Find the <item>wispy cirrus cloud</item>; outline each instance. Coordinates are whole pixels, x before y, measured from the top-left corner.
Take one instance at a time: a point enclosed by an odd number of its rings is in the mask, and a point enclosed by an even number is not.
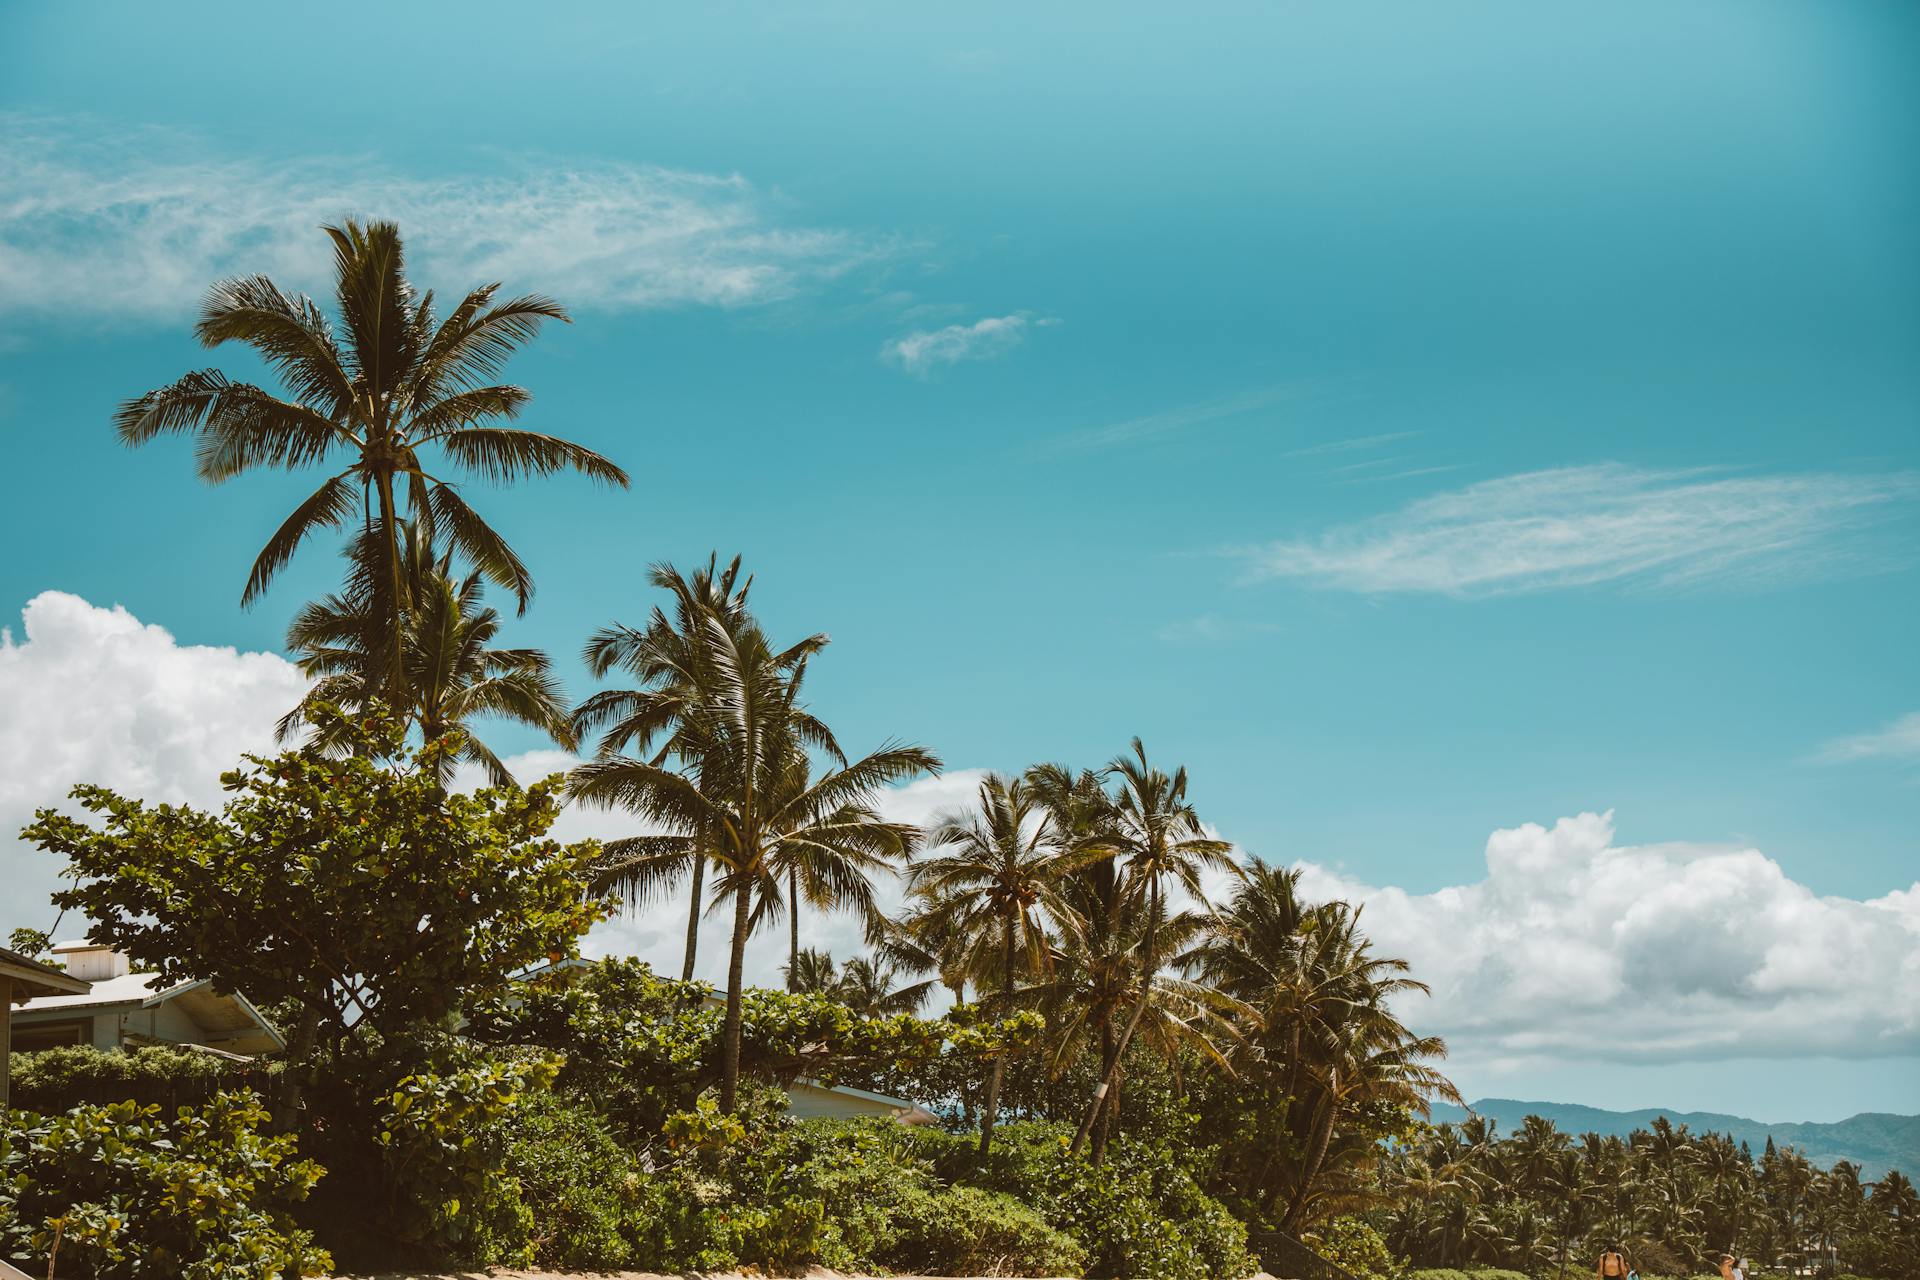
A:
[[[1708,585],[1760,586],[1813,574],[1869,572],[1902,563],[1875,527],[1911,514],[1920,479],[1911,473],[1868,475],[1813,473],[1754,476],[1705,471],[1660,471],[1604,464],[1516,474],[1423,498],[1387,515],[1331,529],[1317,536],[1233,549],[1255,579],[1290,579],[1322,587],[1367,593],[1428,592],[1467,597],[1541,591],[1615,582],[1679,589]]]
[[[1180,406],[1069,433],[1056,438],[1047,445],[1047,452],[1062,453],[1101,449],[1161,436],[1270,407],[1295,398],[1299,394],[1291,388],[1276,387],[1250,391],[1227,397]]]
[[[1169,622],[1156,629],[1156,638],[1168,644],[1222,644],[1248,637],[1275,634],[1285,629],[1278,624],[1263,621],[1233,618],[1210,612]]]
[[[414,278],[446,290],[493,280],[539,289],[582,307],[752,306],[786,299],[894,251],[893,243],[847,230],[791,226],[779,202],[743,177],[618,163],[569,163],[529,156],[493,165],[487,173],[430,177],[402,173],[362,156],[289,160],[217,154],[196,137],[158,129],[114,130],[86,121],[0,114],[0,312],[141,319],[170,318],[191,310],[211,280],[263,271],[288,287],[318,290],[328,279],[327,249],[319,225],[348,216],[394,218],[406,229]]]
[[[1913,712],[1900,717],[1879,730],[1835,739],[1823,745],[1815,758],[1827,762],[1845,762],[1875,759],[1906,761],[1920,761],[1920,712]]]
[[[882,359],[898,364],[909,373],[924,376],[940,366],[997,356],[1022,343],[1033,328],[1051,326],[1059,322],[1051,318],[1037,318],[1024,311],[1003,316],[983,318],[970,324],[957,323],[933,330],[917,330],[888,341],[881,349]]]
[[[1278,455],[1282,460],[1348,453],[1375,448],[1412,439],[1421,433],[1413,431],[1394,432],[1336,439],[1294,449]]]

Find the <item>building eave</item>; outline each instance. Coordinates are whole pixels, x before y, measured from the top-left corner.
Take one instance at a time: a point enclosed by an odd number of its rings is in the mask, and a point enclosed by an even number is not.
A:
[[[19,989],[26,998],[41,996],[87,994],[92,984],[6,948],[0,948],[0,979]]]

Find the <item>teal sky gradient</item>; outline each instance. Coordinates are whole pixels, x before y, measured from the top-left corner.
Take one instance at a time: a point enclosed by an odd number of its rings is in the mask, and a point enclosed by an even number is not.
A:
[[[1816,894],[1869,900],[1915,884],[1920,742],[1837,760],[1829,747],[1920,710],[1915,554],[1920,548],[1920,11],[1888,3],[1485,3],[1476,4],[920,6],[337,5],[313,12],[264,5],[0,5],[0,107],[16,150],[101,182],[162,166],[267,210],[286,176],[354,175],[357,192],[534,188],[557,172],[595,183],[648,166],[728,179],[752,223],[727,254],[782,264],[791,279],[734,300],[640,305],[589,285],[570,296],[536,245],[502,256],[576,308],[510,370],[536,397],[528,422],[594,444],[635,473],[630,494],[564,480],[475,495],[533,566],[540,594],[514,637],[572,658],[592,627],[643,612],[645,565],[741,551],[777,632],[831,631],[811,694],[850,744],[897,735],[932,744],[956,768],[1106,760],[1134,734],[1191,770],[1204,816],[1247,849],[1419,893],[1481,879],[1490,831],[1611,808],[1622,843],[1750,844]],[[275,476],[201,489],[184,446],[124,452],[107,425],[115,403],[203,363],[246,372],[240,353],[201,353],[188,331],[200,280],[169,305],[58,274],[80,301],[43,295],[28,259],[112,242],[114,223],[23,214],[0,171],[0,422],[11,466],[0,615],[53,588],[126,609],[190,642],[275,650],[292,609],[334,577],[318,547],[252,612],[236,604],[249,559],[304,487]],[[1482,1091],[1813,1117],[1793,1076],[1808,1070],[1862,1104],[1911,1111],[1920,1086],[1910,1026],[1896,1056],[1802,1065],[1770,1055],[1726,1098],[1697,1064],[1528,1074]],[[1513,545],[1482,519],[1540,513],[1573,520],[1547,565],[1492,567]],[[987,320],[963,360],[918,364],[890,344]],[[1584,479],[1576,495],[1482,487],[1565,468]],[[1433,558],[1422,586],[1382,580],[1369,548],[1402,566],[1413,547]],[[1581,558],[1598,537],[1623,539],[1618,556]]]

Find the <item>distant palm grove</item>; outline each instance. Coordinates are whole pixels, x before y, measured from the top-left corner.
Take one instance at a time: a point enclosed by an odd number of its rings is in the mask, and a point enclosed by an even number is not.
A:
[[[576,472],[624,488],[628,474],[593,449],[516,425],[531,395],[501,381],[510,356],[567,313],[554,300],[481,286],[445,305],[408,285],[399,229],[377,222],[328,228],[337,282],[332,312],[259,276],[214,285],[195,331],[205,345],[247,345],[279,379],[278,392],[201,369],[125,402],[115,426],[127,445],[188,436],[200,478],[218,484],[259,468],[311,472],[318,485],[265,540],[239,585],[250,603],[311,543],[331,535],[345,567],[340,589],[296,612],[286,643],[313,686],[276,726],[281,752],[236,761],[219,812],[153,805],[87,785],[24,832],[73,877],[54,901],[141,966],[248,994],[286,1033],[288,1052],[259,1064],[153,1047],[122,1055],[61,1048],[19,1058],[0,1158],[0,1259],[61,1276],[294,1276],[404,1266],[806,1270],[1207,1278],[1307,1266],[1383,1279],[1428,1267],[1590,1274],[1599,1248],[1617,1242],[1646,1277],[1696,1275],[1729,1251],[1759,1272],[1920,1278],[1920,1202],[1900,1173],[1863,1187],[1856,1172],[1662,1127],[1627,1140],[1427,1123],[1430,1099],[1460,1100],[1440,1069],[1447,1047],[1400,1019],[1423,986],[1404,961],[1376,953],[1352,904],[1303,900],[1296,872],[1236,853],[1204,821],[1194,780],[1138,739],[1095,764],[1046,762],[981,781],[971,802],[921,828],[885,816],[888,789],[943,768],[933,750],[901,739],[854,749],[804,696],[826,635],[772,636],[752,610],[752,579],[738,558],[650,569],[581,650],[601,689],[573,702],[544,652],[507,646],[490,589],[528,609],[534,575],[460,486]],[[619,959],[576,964],[580,939],[600,917],[627,909],[685,928],[677,973]],[[785,1089],[852,1086],[926,1109],[937,1124],[791,1118]],[[515,780],[485,734],[500,719],[534,729],[583,761],[562,778]],[[864,929],[865,954],[835,957],[801,945],[808,913],[845,913]],[[565,844],[549,833],[567,803],[625,815],[624,838]],[[695,981],[702,919],[724,925],[724,988]],[[781,973],[749,974],[746,944],[763,929],[784,935]]]

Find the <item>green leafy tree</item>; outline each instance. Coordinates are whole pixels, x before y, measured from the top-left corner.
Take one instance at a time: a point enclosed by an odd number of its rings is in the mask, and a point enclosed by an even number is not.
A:
[[[322,737],[349,749],[344,758],[313,745],[271,757],[252,756],[222,779],[231,796],[219,813],[130,799],[101,786],[82,785],[72,792],[86,818],[41,809],[22,839],[65,858],[77,885],[54,895],[60,907],[87,913],[93,941],[113,945],[170,981],[193,976],[267,1004],[292,1000],[339,1044],[361,1029],[394,1036],[417,1024],[440,1021],[473,996],[502,989],[515,973],[536,962],[568,954],[602,910],[583,890],[598,851],[592,842],[565,846],[547,836],[557,812],[557,778],[531,787],[449,795],[438,783],[443,758],[462,749],[458,733],[415,748],[397,721],[375,717],[352,721],[321,709]]]
[[[406,706],[405,621],[413,606],[405,582],[401,540],[403,506],[437,538],[443,536],[489,579],[514,592],[523,611],[532,591],[532,577],[505,539],[471,508],[445,474],[426,469],[435,452],[459,473],[499,482],[571,469],[624,488],[627,474],[597,452],[563,439],[508,425],[531,400],[524,388],[492,382],[515,351],[533,338],[546,321],[568,319],[558,302],[535,294],[500,300],[498,283],[472,289],[441,318],[431,292],[418,294],[406,278],[402,239],[394,222],[347,223],[323,228],[333,245],[338,328],[311,297],[288,293],[262,275],[218,282],[208,293],[194,334],[208,348],[235,340],[253,348],[287,387],[285,397],[206,368],[127,401],[114,415],[119,437],[130,446],[175,433],[195,436],[200,478],[215,484],[256,469],[329,468],[333,473],[289,515],[254,560],[241,601],[252,602],[314,531],[343,526],[361,510],[380,538],[384,571],[373,608],[386,618],[389,702]]]

